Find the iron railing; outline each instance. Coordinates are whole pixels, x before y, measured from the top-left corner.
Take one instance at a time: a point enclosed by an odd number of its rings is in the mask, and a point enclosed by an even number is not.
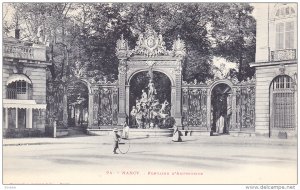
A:
[[[270,56],[271,61],[283,61],[292,60],[296,59],[296,49],[283,49],[285,50],[281,50],[271,51],[271,58]]]

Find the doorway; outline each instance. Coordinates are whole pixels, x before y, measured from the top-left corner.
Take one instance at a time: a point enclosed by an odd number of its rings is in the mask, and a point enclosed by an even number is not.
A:
[[[212,118],[211,116],[212,122],[212,126],[211,131],[215,132],[219,134],[228,134],[231,122],[232,111],[231,110],[232,94],[232,90],[230,86],[226,84],[222,83],[220,83],[215,86],[212,90],[211,105],[212,105],[211,109]]]

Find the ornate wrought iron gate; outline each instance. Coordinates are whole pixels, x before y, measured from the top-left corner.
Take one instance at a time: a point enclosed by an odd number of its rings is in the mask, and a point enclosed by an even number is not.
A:
[[[190,86],[183,88],[182,107],[183,124],[184,126],[193,127],[199,127],[199,129],[207,130],[207,127],[207,90],[203,85],[202,87],[198,86]]]
[[[225,120],[227,126],[229,131],[247,131],[251,132],[254,131],[255,125],[255,79],[249,79],[246,81],[239,82],[235,79],[222,79],[224,80],[208,81],[205,83],[197,83],[197,80],[193,83],[189,83],[183,82],[182,93],[182,106],[183,126],[187,128],[193,128],[194,130],[207,131],[213,130],[212,129],[215,117],[219,116],[221,115],[214,115],[213,106],[214,98],[212,95],[212,91],[217,85],[222,84],[226,84],[231,89],[229,94],[227,96],[226,100],[227,110],[223,113],[226,113]]]
[[[110,127],[117,124],[118,120],[118,104],[119,106],[118,97],[118,81],[111,82],[109,81],[96,81],[92,78],[79,78],[70,80],[70,83],[79,82],[84,82],[87,86],[89,90],[88,115],[88,128],[95,128]],[[64,101],[64,96],[66,92],[66,88],[68,87],[68,81],[64,82],[60,81],[47,81],[47,122],[49,126],[53,126],[53,123],[56,119],[58,122],[58,126],[62,126],[66,127],[66,123],[63,123],[64,119],[64,105],[68,105]]]

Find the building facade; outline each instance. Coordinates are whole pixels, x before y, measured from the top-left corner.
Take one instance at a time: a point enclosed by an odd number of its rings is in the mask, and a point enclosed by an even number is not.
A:
[[[3,42],[3,61],[2,80],[3,84],[2,86],[3,108],[3,137],[18,137],[41,136],[45,133],[46,99],[46,68],[48,64],[46,61],[46,48],[45,46],[22,41],[18,39],[10,37],[4,37]]]
[[[250,65],[256,68],[256,88],[255,111],[256,115],[255,126],[256,135],[262,135],[272,137],[280,137],[284,138],[295,137],[297,134],[297,3],[264,3],[257,6],[257,12],[259,14],[257,18],[256,43],[256,61]]]

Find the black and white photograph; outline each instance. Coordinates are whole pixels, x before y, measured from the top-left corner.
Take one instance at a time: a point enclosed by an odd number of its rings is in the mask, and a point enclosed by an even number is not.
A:
[[[57,188],[50,185],[101,185],[132,185],[188,185],[193,184],[224,189],[228,185],[239,185],[243,189],[298,189],[298,134],[297,105],[298,69],[297,62],[298,2],[83,2],[42,2],[2,2],[2,11],[2,184],[4,189],[18,189],[18,185],[39,185]]]

